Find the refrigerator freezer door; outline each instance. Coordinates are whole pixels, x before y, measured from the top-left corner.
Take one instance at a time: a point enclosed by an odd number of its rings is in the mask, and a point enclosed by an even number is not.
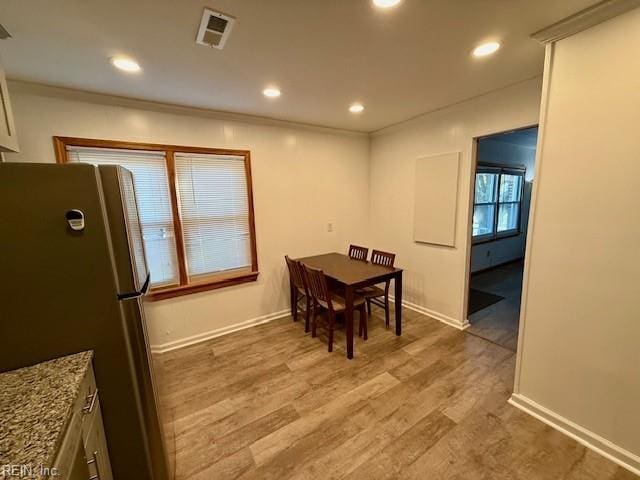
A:
[[[131,172],[121,167],[113,165],[99,165],[99,169],[106,207],[106,211],[113,249],[120,298],[130,298],[144,294],[149,282],[149,276],[145,254],[142,232],[140,224],[133,180]]]

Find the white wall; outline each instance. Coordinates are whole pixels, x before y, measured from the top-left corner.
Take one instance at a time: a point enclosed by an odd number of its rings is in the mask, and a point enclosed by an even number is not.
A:
[[[367,244],[369,186],[368,181],[369,141],[365,135],[344,134],[275,123],[271,125],[212,118],[184,109],[175,109],[176,113],[140,102],[123,101],[106,97],[24,84],[10,83],[11,97],[20,138],[20,154],[6,154],[6,161],[55,162],[52,137],[56,135],[211,147],[251,149],[258,257],[260,274],[257,282],[166,300],[152,302],[147,305],[151,344],[164,344],[288,309],[287,279],[283,255],[298,256],[345,250],[349,242]],[[334,231],[327,232],[327,222],[332,222]]]
[[[252,162],[260,276],[258,282],[147,304],[152,344],[166,344],[286,310],[288,303],[283,254],[302,255],[330,251],[344,251],[350,241],[397,252],[397,264],[405,268],[405,299],[437,317],[460,326],[465,323],[464,314],[469,248],[468,228],[473,138],[537,123],[541,79],[533,79],[432,113],[376,133],[371,141],[365,136],[277,123],[267,124],[241,117],[215,118],[206,112],[166,107],[122,99],[14,82],[10,86],[21,145],[21,153],[7,155],[7,161],[54,162],[51,136],[60,135],[216,147],[245,148],[252,151]],[[413,187],[415,158],[451,151],[462,151],[454,249],[413,243]],[[334,233],[327,233],[327,222],[334,223]]]
[[[640,203],[640,137],[638,130],[640,123],[640,8],[557,42],[550,57],[549,84],[540,135],[539,169],[532,210],[519,347],[519,366],[514,399],[571,430],[640,472],[640,225],[638,211]]]
[[[371,147],[371,191],[370,195],[371,247],[397,252],[397,264],[405,268],[404,287],[404,299],[437,318],[462,326],[466,323],[464,309],[470,246],[469,229],[472,176],[472,160],[473,138],[485,135],[537,124],[540,100],[541,80],[536,78],[437,111],[380,131],[373,135]],[[455,151],[462,151],[457,210],[455,244],[453,248],[414,243],[413,238],[413,209],[415,160],[420,157]]]
[[[477,154],[477,161],[511,167],[522,167],[526,168],[525,177],[525,184],[523,189],[521,230],[519,235],[494,241],[479,244],[472,246],[471,261],[471,271],[475,272],[518,259],[524,258],[532,187],[534,176],[535,157],[536,153],[535,148],[501,141],[495,141],[490,138],[478,141]]]

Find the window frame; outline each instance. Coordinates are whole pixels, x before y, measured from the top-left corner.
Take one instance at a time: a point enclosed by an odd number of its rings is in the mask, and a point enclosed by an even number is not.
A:
[[[178,261],[178,284],[152,288],[147,296],[154,300],[165,299],[256,281],[259,274],[258,266],[253,195],[250,150],[226,149],[121,141],[93,139],[73,137],[53,136],[54,148],[57,163],[68,163],[67,147],[82,147],[158,151],[164,152],[168,178],[170,199],[175,235],[176,253]],[[251,259],[251,265],[249,269],[245,268],[213,274],[190,282],[188,277],[182,223],[179,205],[177,182],[175,167],[175,153],[189,153],[238,156],[244,158],[246,184],[247,188]]]
[[[522,232],[522,203],[523,203],[526,168],[510,167],[506,167],[494,164],[484,163],[477,165],[474,175],[473,201],[472,210],[472,219],[475,212],[475,207],[479,205],[494,205],[493,224],[493,233],[474,236],[471,231],[472,243],[474,245],[497,241],[512,237],[519,236]],[[475,199],[476,195],[476,176],[480,173],[488,173],[497,175],[495,186],[495,202],[476,203]],[[519,201],[500,202],[500,191],[503,175],[513,175],[521,177],[519,197]],[[498,232],[498,218],[501,205],[508,205],[511,204],[518,204],[518,210],[517,228],[501,232]]]

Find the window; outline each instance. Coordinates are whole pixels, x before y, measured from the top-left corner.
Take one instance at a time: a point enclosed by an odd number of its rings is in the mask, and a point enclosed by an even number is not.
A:
[[[192,280],[216,272],[251,267],[251,235],[249,227],[249,212],[244,157],[175,153],[175,169],[185,253],[188,279]]]
[[[475,242],[489,241],[512,235],[517,235],[520,230],[520,217],[522,194],[524,183],[524,171],[492,167],[478,167],[476,174],[474,204],[472,228],[472,235]]]
[[[226,150],[55,137],[58,162],[83,162],[95,164],[118,164],[130,170],[133,174],[143,237],[151,279],[151,297],[166,298],[255,280],[258,276],[250,169],[250,155],[248,151]]]

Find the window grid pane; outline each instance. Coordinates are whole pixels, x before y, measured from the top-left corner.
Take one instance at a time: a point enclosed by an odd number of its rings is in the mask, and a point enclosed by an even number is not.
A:
[[[176,152],[174,158],[187,270],[190,280],[216,273],[251,267],[251,236],[249,224],[248,192],[244,157],[207,154],[189,154]]]
[[[522,175],[502,174],[501,173],[499,203],[516,202],[520,201],[522,186]]]
[[[488,205],[476,205],[474,209],[472,231],[473,236],[480,236],[491,235],[494,233],[493,229],[494,225],[495,205],[490,204]]]
[[[512,203],[499,204],[498,216],[497,229],[498,232],[513,231],[518,229],[518,225],[520,205],[519,201]]]
[[[476,173],[475,192],[475,203],[480,204],[495,203],[496,199],[496,190],[497,174],[489,173]]]

